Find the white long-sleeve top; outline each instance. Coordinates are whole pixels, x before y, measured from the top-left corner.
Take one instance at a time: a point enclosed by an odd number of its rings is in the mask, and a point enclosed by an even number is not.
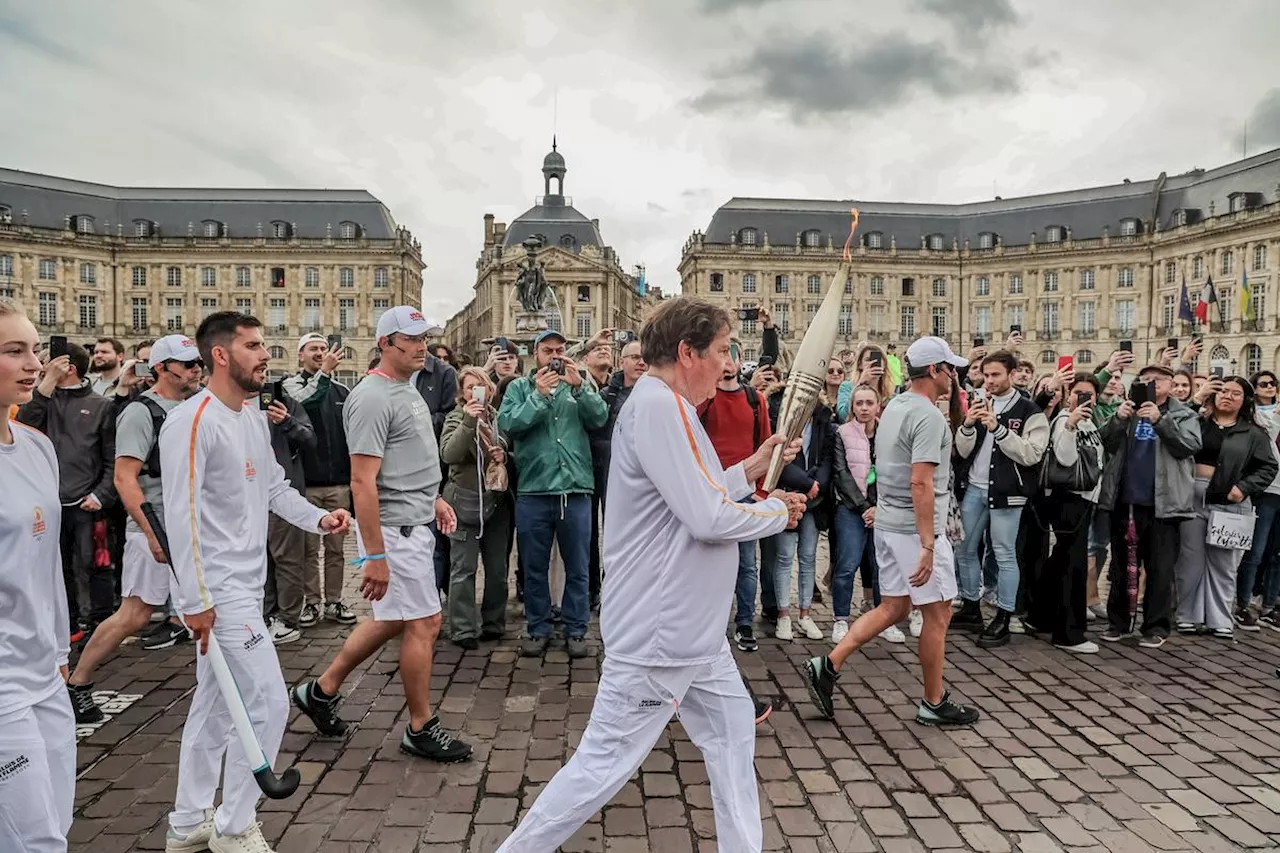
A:
[[[313,506],[287,481],[271,447],[269,424],[264,412],[250,405],[233,411],[206,389],[172,410],[161,427],[160,442],[165,524],[178,586],[177,607],[182,614],[192,614],[234,603],[262,603],[267,567],[267,528],[269,512],[306,531],[317,531],[326,511]]]
[[[641,377],[620,412],[613,435],[602,549],[604,576],[601,627],[607,657],[643,666],[686,666],[709,662],[722,652],[727,643],[724,627],[736,585],[739,544],[784,531],[787,523],[787,506],[775,498],[752,504],[737,503],[754,492],[741,463],[724,470],[692,404],[655,376]]]
[[[70,628],[59,541],[61,515],[58,462],[52,442],[39,431],[11,421],[13,444],[0,444],[0,556],[0,600],[4,607],[0,619],[0,716],[31,707],[66,687],[58,671],[68,661]]]

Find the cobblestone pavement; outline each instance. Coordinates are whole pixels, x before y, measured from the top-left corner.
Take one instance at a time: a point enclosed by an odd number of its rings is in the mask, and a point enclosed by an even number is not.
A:
[[[797,666],[827,643],[762,641],[758,654],[737,655],[755,693],[775,701],[773,717],[758,729],[756,750],[766,849],[798,851],[1112,851],[1223,851],[1280,846],[1280,634],[1265,630],[1228,644],[1208,638],[1176,638],[1155,652],[1126,642],[1093,656],[1075,657],[1023,635],[1001,650],[982,651],[966,635],[952,636],[947,654],[951,689],[985,713],[976,729],[948,732],[918,727],[911,719],[920,689],[913,640],[895,647],[878,639],[852,659],[840,682],[835,722],[819,721],[810,704]],[[571,663],[561,647],[540,661],[518,657],[519,610],[513,600],[507,641],[465,653],[445,641],[434,659],[433,694],[445,725],[476,744],[474,760],[444,768],[409,758],[397,750],[407,716],[393,645],[359,670],[349,682],[342,716],[354,725],[343,740],[323,739],[294,711],[276,767],[297,766],[305,783],[293,797],[261,806],[264,834],[283,853],[491,852],[571,753],[589,719],[600,660],[598,632],[592,631],[592,657]],[[72,851],[160,850],[175,789],[179,740],[195,678],[191,645],[151,654],[132,644],[104,668],[96,686],[119,712],[97,730],[82,732]],[[715,851],[709,784],[700,753],[673,722],[639,774],[562,849],[622,853]],[[287,683],[318,673],[339,647],[345,632],[323,622],[279,651]],[[815,607],[820,624],[829,631],[830,611]]]

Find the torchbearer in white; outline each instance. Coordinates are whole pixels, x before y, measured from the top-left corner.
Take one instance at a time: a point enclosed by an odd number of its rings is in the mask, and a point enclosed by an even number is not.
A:
[[[546,787],[516,830],[499,849],[505,853],[551,853],[606,804],[636,771],[674,715],[702,752],[709,775],[719,849],[731,853],[761,851],[762,829],[754,768],[754,709],[730,651],[724,628],[737,580],[738,542],[755,540],[795,526],[805,506],[802,494],[776,492],[755,504],[738,503],[750,496],[776,447],[784,460],[794,459],[801,444],[772,437],[752,456],[724,471],[697,415],[697,405],[713,396],[724,370],[731,369],[729,316],[723,309],[696,298],[681,297],[664,303],[647,321],[641,335],[643,357],[650,367],[620,411],[614,432],[603,538],[604,579],[601,623],[605,659],[591,718],[573,757]]]
[[[850,247],[858,222],[858,212],[853,208],[850,232],[844,248],[844,257],[818,311],[811,320],[792,363],[778,416],[775,433],[783,435],[788,442],[799,438],[814,409],[825,386],[827,367],[832,355],[838,330],[840,308],[852,258]],[[782,457],[782,443],[774,448],[762,489],[766,493],[776,487],[785,463]]]
[[[197,682],[181,742],[176,803],[166,840],[166,853],[266,853],[269,849],[255,820],[260,776],[271,786],[269,765],[275,758],[287,721],[289,704],[279,662],[262,617],[268,511],[305,530],[323,533],[345,533],[351,520],[345,509],[328,513],[314,506],[288,484],[272,450],[267,419],[257,404],[269,359],[258,319],[235,312],[219,312],[205,319],[196,334],[197,347],[212,372],[208,387],[171,411],[159,431],[165,516],[177,609],[198,643]],[[224,778],[222,801],[215,814],[213,807],[220,775]]]

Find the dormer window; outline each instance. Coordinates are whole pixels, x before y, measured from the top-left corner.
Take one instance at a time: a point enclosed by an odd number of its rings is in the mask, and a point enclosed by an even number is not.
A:
[[[927,238],[927,245],[930,251],[941,251],[943,248],[943,235],[939,234],[930,234]]]
[[[354,240],[360,235],[360,228],[357,223],[349,221],[345,221],[340,224],[339,232],[342,240]],[[545,237],[543,241],[545,245]]]
[[[282,221],[273,221],[271,224],[271,235],[273,239],[288,239],[290,230],[289,223]]]
[[[814,228],[803,233],[803,245],[808,248],[816,248],[820,246],[820,232]]]
[[[869,232],[866,236],[866,247],[872,249],[879,249],[883,248],[883,236],[882,232],[875,231],[873,232]]]
[[[996,236],[993,232],[981,232],[978,236],[978,249],[990,249],[994,248]]]
[[[0,204],[0,224],[10,224],[12,221],[12,215],[11,208]]]
[[[1120,232],[1121,236],[1136,236],[1139,232],[1139,220],[1136,218],[1126,218],[1121,220],[1120,225]]]
[[[140,238],[144,238],[152,236],[154,229],[154,225],[150,220],[134,220],[134,235]]]
[[[743,228],[738,233],[738,240],[743,245],[753,246],[757,244],[757,233],[755,228]]]
[[[571,234],[563,234],[559,239],[559,243],[560,247],[571,250],[574,249],[576,241]]]
[[[202,232],[204,237],[209,238],[216,238],[222,235],[223,226],[221,222],[213,220],[205,220],[202,225]]]
[[[93,217],[86,215],[75,215],[71,217],[71,227],[75,232],[83,234],[90,234],[94,233],[94,221]]]
[[[1054,225],[1046,227],[1046,241],[1052,243],[1061,242],[1063,238],[1063,230],[1062,226]]]
[[[1229,210],[1233,213],[1244,210],[1246,206],[1246,198],[1244,193],[1237,192],[1229,194]]]

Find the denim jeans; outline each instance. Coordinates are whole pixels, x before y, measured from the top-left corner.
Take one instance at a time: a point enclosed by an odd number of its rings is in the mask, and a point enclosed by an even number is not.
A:
[[[557,542],[565,568],[565,587],[562,602],[562,612],[566,637],[585,637],[589,619],[588,573],[591,521],[591,496],[585,493],[565,495],[520,495],[516,503],[516,529],[525,571],[525,607],[529,635],[533,637],[549,637],[552,631],[549,568],[553,539]]]
[[[1019,584],[1019,570],[1016,554],[1016,545],[1022,511],[1022,507],[992,509],[988,507],[988,490],[970,484],[961,503],[961,514],[965,537],[957,558],[961,597],[967,601],[978,601],[981,593],[982,568],[978,559],[978,546],[984,532],[989,532],[990,547],[999,569],[997,584],[997,603],[1001,609],[1011,613],[1015,610]]]
[[[851,613],[851,605],[855,579],[860,566],[862,571],[863,586],[872,588],[876,606],[880,601],[879,587],[876,572],[873,538],[859,513],[843,505],[836,505],[832,531],[835,566],[831,585],[833,614],[835,619],[847,620]]]
[[[774,571],[774,583],[779,609],[790,607],[791,576],[792,566],[798,552],[799,566],[799,610],[807,610],[811,607],[816,571],[816,555],[819,536],[816,520],[813,514],[807,512],[802,516],[796,529],[778,534],[777,555]]]
[[[758,583],[756,556],[756,541],[738,542],[739,554],[738,571],[735,592],[736,597],[735,626],[748,626],[753,623],[755,612],[755,601]]]
[[[1263,605],[1264,611],[1274,606],[1278,584],[1275,577],[1278,563],[1275,554],[1280,542],[1280,495],[1264,493],[1254,499],[1253,504],[1257,517],[1255,524],[1252,547],[1240,563],[1237,578],[1236,604],[1238,608],[1247,607],[1252,598],[1258,569],[1262,569],[1265,586]]]

